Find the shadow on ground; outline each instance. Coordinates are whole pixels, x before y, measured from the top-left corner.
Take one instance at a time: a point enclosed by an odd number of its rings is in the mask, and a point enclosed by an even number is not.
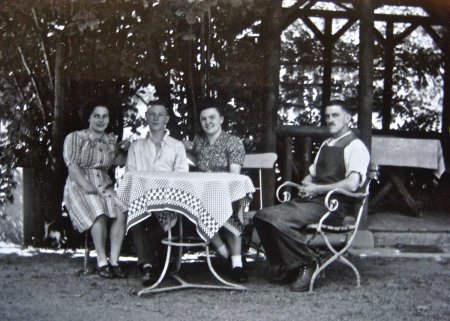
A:
[[[356,288],[351,270],[339,264],[334,265],[319,282],[317,291],[312,294],[290,292],[288,286],[280,286],[269,283],[265,275],[265,262],[249,263],[250,279],[247,292],[204,290],[189,290],[153,295],[143,298],[135,295],[140,288],[140,278],[134,262],[124,262],[129,278],[125,280],[105,280],[94,274],[84,275],[79,273],[83,266],[83,258],[73,258],[72,254],[39,254],[33,256],[21,256],[14,254],[0,255],[0,277],[2,289],[0,296],[0,320],[11,320],[106,320],[289,320],[445,320],[450,314],[450,270],[447,262],[420,259],[352,258],[362,273],[362,287]],[[205,264],[196,262],[183,265],[181,273],[193,282],[209,282],[213,280]],[[221,274],[227,274],[223,268],[216,267]],[[215,261],[216,266],[222,262]]]

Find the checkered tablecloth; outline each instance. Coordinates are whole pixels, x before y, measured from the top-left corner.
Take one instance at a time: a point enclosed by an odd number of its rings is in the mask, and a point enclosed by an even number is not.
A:
[[[255,189],[251,180],[244,175],[225,173],[207,173],[193,172],[189,173],[171,172],[127,172],[120,183],[117,191],[120,198],[128,207],[127,229],[147,218],[155,212],[171,211],[183,214],[196,224],[197,231],[203,239],[208,240],[224,225],[233,213],[233,206],[239,208],[239,219],[245,224],[246,220],[242,209],[251,201],[251,196]],[[166,226],[173,217],[165,214],[157,216],[163,226]]]

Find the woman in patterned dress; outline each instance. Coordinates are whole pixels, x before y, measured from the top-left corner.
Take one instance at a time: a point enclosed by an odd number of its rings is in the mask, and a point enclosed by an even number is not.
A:
[[[210,101],[203,106],[200,113],[200,120],[203,131],[203,135],[197,135],[192,142],[184,142],[187,150],[192,152],[196,158],[196,165],[199,170],[203,172],[227,172],[239,174],[244,161],[245,151],[242,141],[237,137],[227,133],[222,130],[222,124],[224,120],[222,110],[218,102],[214,101]],[[242,263],[242,234],[244,227],[235,212],[226,224],[233,229],[234,233],[230,230],[225,228],[220,229],[225,239],[225,244],[218,233],[211,239],[211,243],[216,247],[220,255],[226,258],[231,257],[231,277],[237,282],[243,283],[247,282],[248,277]]]
[[[104,133],[109,123],[109,111],[107,107],[98,105],[90,109],[87,114],[89,124],[88,129],[72,132],[65,138],[63,156],[69,172],[64,191],[64,202],[67,208],[74,227],[80,232],[90,230],[97,254],[97,269],[100,276],[107,278],[117,277],[122,278],[127,277],[119,265],[119,256],[125,232],[126,216],[126,207],[118,198],[113,188],[113,183],[107,172],[114,165],[124,165],[125,157],[120,152],[116,144],[117,138],[113,134]],[[110,245],[109,265],[106,251],[106,246],[108,219],[112,220],[109,232],[110,236]]]

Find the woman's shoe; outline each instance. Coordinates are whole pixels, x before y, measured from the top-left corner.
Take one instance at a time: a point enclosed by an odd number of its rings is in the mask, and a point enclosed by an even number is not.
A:
[[[121,265],[110,265],[110,269],[115,277],[117,278],[121,278],[122,279],[127,278],[127,274],[124,272],[120,266]]]
[[[231,277],[235,282],[242,283],[246,283],[248,280],[248,276],[244,268],[242,267],[234,267],[231,271]]]
[[[110,269],[108,265],[103,265],[105,266],[97,267],[98,275],[104,278],[106,278],[110,279],[114,278],[114,274],[112,270]]]

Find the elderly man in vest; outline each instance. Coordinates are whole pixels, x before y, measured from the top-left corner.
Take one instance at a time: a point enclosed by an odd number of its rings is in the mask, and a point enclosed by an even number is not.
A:
[[[349,126],[352,117],[351,112],[343,101],[333,100],[325,107],[325,120],[332,137],[322,144],[313,164],[309,167],[309,174],[302,180],[299,196],[288,202],[259,210],[254,216],[254,224],[261,239],[272,273],[273,281],[281,283],[291,283],[291,290],[296,292],[307,291],[316,265],[314,256],[306,246],[306,225],[314,223],[318,223],[321,217],[326,211],[324,204],[324,198],[327,192],[336,188],[340,188],[353,192],[364,184],[370,159],[369,151],[361,140],[354,135]],[[343,219],[343,214],[338,212],[328,220],[326,224],[341,224]]]

